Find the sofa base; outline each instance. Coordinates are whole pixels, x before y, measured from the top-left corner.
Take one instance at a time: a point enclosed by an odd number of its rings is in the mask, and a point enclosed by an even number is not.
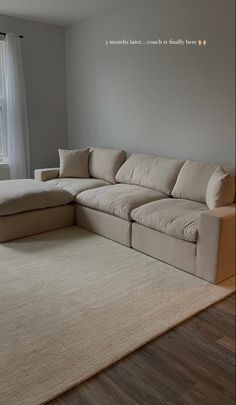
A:
[[[155,230],[149,228],[144,226],[137,223],[132,223],[132,247],[137,250],[164,262],[188,272],[194,274],[195,270],[196,252],[196,243],[193,243],[176,238]]]
[[[130,247],[131,243],[131,223],[125,220],[100,211],[85,207],[77,205],[76,208],[76,224],[79,226],[101,235],[107,238],[111,239],[124,245]]]
[[[25,212],[18,213],[13,215],[3,216],[0,217],[0,242],[4,242],[45,232],[73,225],[75,220],[74,207],[72,203],[68,205]]]

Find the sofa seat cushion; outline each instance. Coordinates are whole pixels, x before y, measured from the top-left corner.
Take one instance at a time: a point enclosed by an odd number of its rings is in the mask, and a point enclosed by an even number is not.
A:
[[[68,192],[47,183],[29,179],[25,179],[23,180],[10,180],[0,181],[0,216],[10,215],[22,212],[54,207],[66,205],[73,201],[73,196]]]
[[[202,212],[208,209],[206,205],[198,202],[191,201],[180,199],[172,199],[164,199],[147,204],[132,211],[131,216],[133,220],[140,224],[167,234],[177,238],[192,242],[196,242],[198,237],[198,223],[201,212]]]
[[[74,197],[78,194],[86,190],[108,185],[111,184],[103,180],[91,178],[59,178],[51,180],[47,181],[47,184],[51,184],[51,185],[59,187],[67,191],[73,195]]]
[[[142,205],[155,200],[166,198],[166,195],[156,191],[147,189],[142,187],[124,184],[117,184],[98,188],[86,191],[78,195],[76,198],[77,203],[83,206],[91,208],[111,214],[129,221],[131,220],[131,211],[136,208]]]

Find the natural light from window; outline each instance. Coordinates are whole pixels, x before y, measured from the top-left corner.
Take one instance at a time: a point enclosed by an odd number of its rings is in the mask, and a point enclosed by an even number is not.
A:
[[[6,143],[4,127],[4,111],[5,107],[4,86],[4,76],[3,55],[3,51],[4,41],[0,40],[0,162],[4,162],[6,158]]]

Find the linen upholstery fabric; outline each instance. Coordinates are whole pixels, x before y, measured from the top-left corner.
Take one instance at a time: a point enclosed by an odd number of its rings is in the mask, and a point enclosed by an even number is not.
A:
[[[76,205],[76,224],[79,226],[101,235],[107,238],[115,241],[128,247],[130,247],[131,243],[131,223],[123,219],[107,213],[89,208]]]
[[[124,219],[128,221],[131,219],[130,215],[132,210],[138,207],[151,201],[166,198],[166,195],[153,190],[147,189],[143,187],[131,185],[123,184],[115,184],[117,185],[112,185],[98,188],[82,192],[76,198],[77,203],[81,205],[111,214]]]
[[[23,212],[16,214],[4,216],[0,216],[0,242],[4,242],[37,234],[45,232],[52,231],[56,229],[67,227],[73,225],[75,220],[75,212],[73,204],[68,204],[68,205],[31,211]]]
[[[192,242],[196,242],[198,237],[198,222],[201,211],[207,210],[206,205],[197,202],[185,200],[163,199],[163,200],[152,202],[136,209],[132,211],[131,218],[135,221],[145,226],[162,232],[172,236]]]
[[[65,205],[71,202],[73,198],[70,193],[57,187],[39,181],[28,179],[24,180],[21,179],[17,180],[8,180],[0,182],[0,216],[10,215],[21,212]]]
[[[116,183],[115,178],[116,174],[120,167],[124,162],[126,158],[126,152],[121,150],[116,150],[97,148],[92,148],[90,152],[89,161],[89,170],[90,176],[96,178],[101,179],[107,181],[111,183]]]
[[[58,178],[59,176],[60,169],[58,168],[47,168],[45,169],[36,169],[34,172],[34,179],[40,181],[49,181],[49,180]]]
[[[135,153],[130,155],[126,161],[121,167],[116,176],[116,181],[122,183],[137,185],[153,189],[166,194],[170,196],[180,170],[184,162],[185,161],[178,160],[157,156],[142,154],[137,154]]]
[[[233,177],[220,167],[218,167],[212,174],[208,183],[206,195],[206,200],[207,206],[211,209],[232,204],[234,199],[235,189],[235,182]]]
[[[230,205],[232,206],[220,207],[202,212],[199,219],[199,235],[197,247],[196,270],[195,274],[213,283],[218,283],[225,279],[230,277],[235,274],[235,213],[235,205]]]
[[[187,160],[181,169],[177,179],[176,183],[172,192],[172,196],[176,198],[185,199],[206,203],[206,194],[208,182],[217,165],[212,163],[203,162]]]
[[[87,190],[103,186],[105,186],[111,184],[103,180],[90,178],[58,178],[48,181],[47,183],[61,188],[67,191],[74,196],[75,196],[81,192]]]
[[[190,273],[194,274],[195,270],[197,244],[186,241],[180,239],[152,229],[134,222],[132,225],[132,247],[137,250],[143,253],[165,262]]]
[[[89,156],[90,150],[89,148],[85,148],[87,149],[69,150],[59,149],[60,165],[60,172],[59,177],[70,177],[89,178],[88,163]]]

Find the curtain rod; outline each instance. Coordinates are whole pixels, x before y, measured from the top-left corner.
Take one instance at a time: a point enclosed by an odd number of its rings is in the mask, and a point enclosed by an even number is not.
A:
[[[4,32],[0,32],[0,36],[1,35],[5,37],[6,35],[6,33]],[[23,38],[23,35],[18,35],[19,38]]]

